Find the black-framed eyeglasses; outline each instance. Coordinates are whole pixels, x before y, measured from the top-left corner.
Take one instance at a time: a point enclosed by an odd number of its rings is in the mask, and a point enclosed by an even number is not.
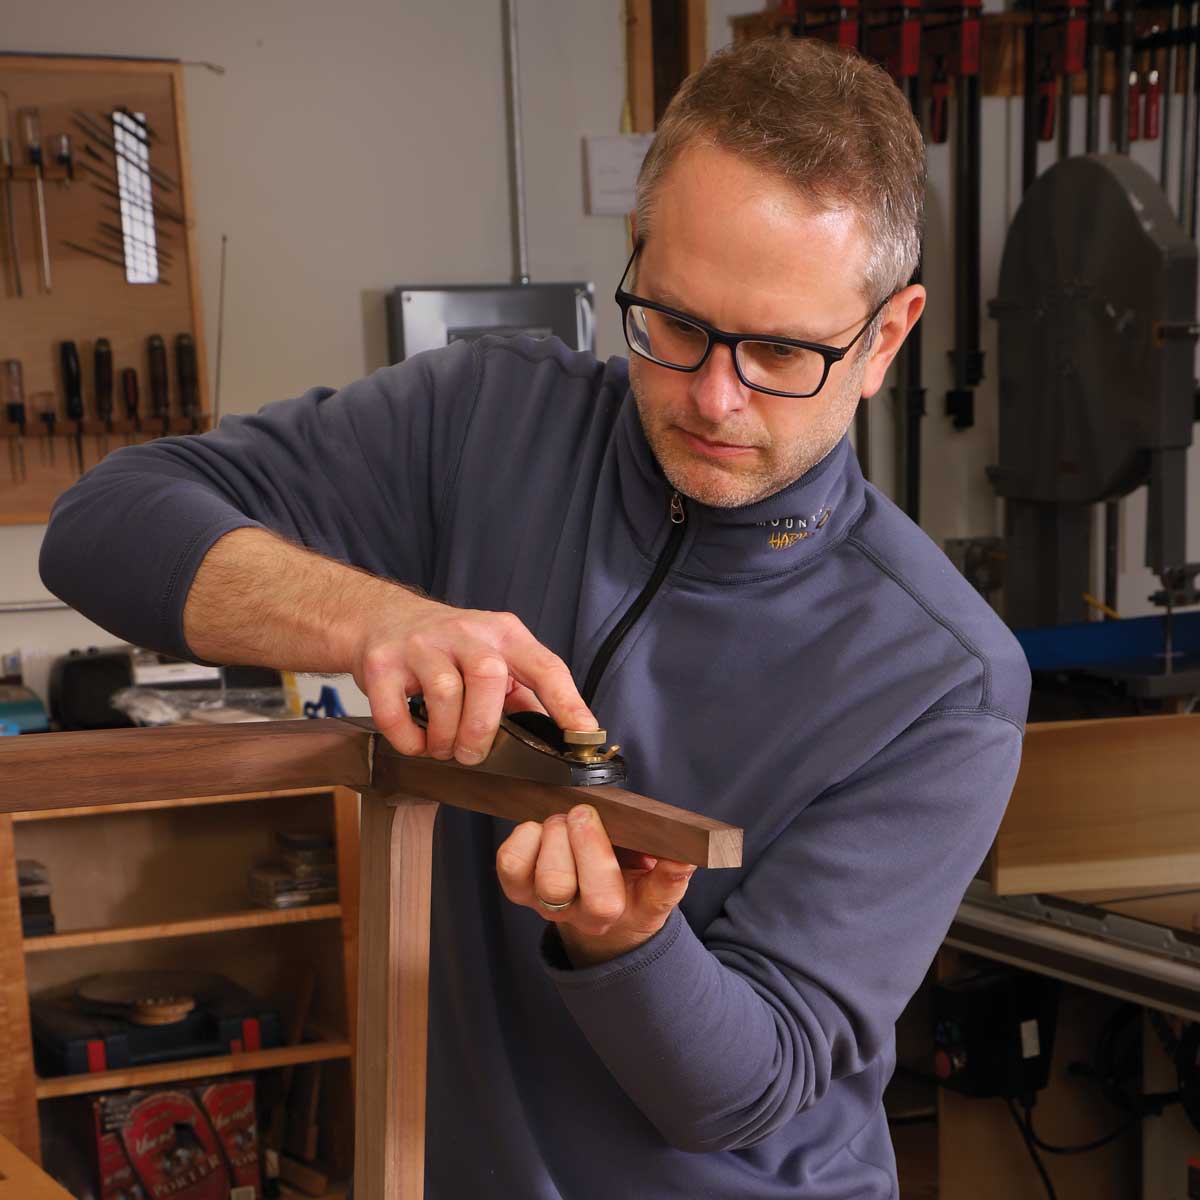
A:
[[[624,282],[644,242],[639,239],[627,264],[614,297],[622,312],[624,334],[630,350],[659,365],[685,372],[696,372],[704,365],[715,343],[729,347],[738,377],[746,387],[771,395],[804,399],[816,395],[824,385],[833,364],[843,359],[862,337],[892,297],[886,296],[847,345],[840,347],[789,338],[724,332],[692,315],[624,291]]]

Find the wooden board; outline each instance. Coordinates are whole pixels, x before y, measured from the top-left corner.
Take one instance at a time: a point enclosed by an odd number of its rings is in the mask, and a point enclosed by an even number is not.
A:
[[[26,162],[15,124],[18,108],[38,108],[46,162],[53,163],[53,134],[68,133],[78,166],[73,181],[59,181],[60,170],[47,168],[56,178],[44,185],[52,289],[44,290],[34,184],[24,178],[29,169],[19,166],[12,190],[23,296],[16,297],[9,270],[7,224],[0,210],[0,329],[4,332],[0,358],[21,360],[27,409],[39,393],[51,393],[58,417],[53,458],[46,438],[25,439],[26,478],[13,480],[8,437],[0,464],[0,524],[44,522],[55,497],[76,479],[75,439],[66,424],[58,345],[64,340],[74,340],[79,351],[86,415],[95,418],[92,353],[96,338],[107,337],[113,347],[114,414],[121,417],[120,371],[128,365],[139,370],[142,412],[148,409],[147,337],[159,333],[167,344],[172,412],[178,412],[178,391],[174,360],[174,336],[190,332],[196,347],[200,412],[210,411],[193,208],[183,108],[181,66],[167,62],[132,62],[0,55],[0,87],[9,97],[15,162]],[[124,269],[66,246],[66,241],[94,249],[102,220],[120,226],[120,215],[108,210],[118,202],[95,185],[116,188],[112,152],[77,126],[77,111],[104,126],[104,115],[122,106],[144,114],[157,137],[150,148],[150,165],[174,180],[175,188],[153,187],[154,201],[179,214],[180,220],[157,220],[159,246],[173,259],[160,270],[169,283],[129,284]],[[97,435],[83,438],[85,469],[97,462],[103,448]],[[108,453],[124,444],[125,436],[108,437]],[[89,143],[99,151],[100,160],[85,152]],[[30,410],[29,422],[44,432]]]
[[[359,822],[360,800],[358,794],[347,788],[336,788],[334,797],[335,843],[342,919],[341,924],[343,971],[345,983],[345,1015],[338,1027],[346,1030],[353,1050],[357,1053],[358,949],[360,886],[360,845]]]
[[[39,1098],[70,1096],[181,1080],[265,1070],[292,1064],[322,1061],[349,1057],[349,1043],[342,1041],[330,1043],[310,1043],[298,1046],[167,1062],[156,1065],[38,1080],[37,1093]]]
[[[356,1071],[356,1139],[355,1184],[357,1200],[417,1200],[424,1195],[424,1165],[429,951],[433,829],[438,803],[415,800],[393,805],[394,792],[370,790],[364,792],[362,814],[362,951],[358,1021],[359,1035],[371,1049]]]
[[[155,810],[234,803],[286,796],[298,796],[329,793],[329,788],[315,787],[311,788],[291,788],[283,790],[254,792],[163,800],[149,800],[130,803],[36,810],[23,810],[14,812],[12,816],[15,823],[38,822],[60,819],[73,819],[83,815],[95,816],[117,813],[143,812]]]
[[[651,0],[626,0],[626,35],[627,97],[633,132],[652,132],[655,126],[654,111],[654,74]]]
[[[173,726],[48,734],[0,739],[0,776],[6,783],[0,795],[0,812],[158,800],[174,796],[224,795],[260,783],[266,791],[335,784],[361,788],[369,781],[369,736],[350,723],[332,718],[213,726]]]
[[[317,904],[278,909],[261,909],[208,916],[185,921],[163,922],[147,925],[86,929],[24,939],[25,954],[47,952],[113,943],[168,939],[267,926],[339,919],[343,912],[338,904]]]
[[[708,57],[707,0],[686,0],[685,16],[686,26],[686,44],[687,48],[686,69],[689,75],[700,68]]]
[[[0,816],[0,1137],[11,1139],[22,1153],[33,1159],[40,1158],[39,1133],[36,1104],[33,1097],[34,1073],[25,966],[21,946],[21,921],[11,818]]]
[[[565,813],[581,802],[595,806],[614,845],[709,868],[734,867],[741,864],[742,831],[736,827],[614,787],[567,787],[510,779],[428,760],[402,757],[388,745],[379,745],[375,755],[374,785],[377,789],[425,799],[445,796],[454,806],[520,822],[526,820],[544,821],[551,813]]]
[[[1036,724],[1028,727],[1019,776],[989,858],[990,880],[998,894],[1011,894],[1200,884],[1200,807],[1196,801],[1196,782],[1200,777],[1200,715],[1161,715],[1152,717]]]

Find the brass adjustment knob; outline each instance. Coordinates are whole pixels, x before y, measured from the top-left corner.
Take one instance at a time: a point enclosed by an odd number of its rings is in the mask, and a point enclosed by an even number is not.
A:
[[[589,746],[597,746],[605,744],[607,735],[604,729],[592,730],[577,730],[563,729],[563,739],[568,745]]]
[[[621,747],[615,745],[602,753],[599,748],[603,746],[607,737],[606,730],[562,730],[563,740],[569,748],[565,753],[565,757],[584,763],[595,763],[607,761],[616,755]]]

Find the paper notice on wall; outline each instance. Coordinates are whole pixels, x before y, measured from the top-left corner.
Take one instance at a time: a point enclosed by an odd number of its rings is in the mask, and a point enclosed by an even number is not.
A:
[[[618,135],[588,136],[584,138],[586,170],[586,212],[590,215],[624,216],[633,210],[635,203],[635,183],[642,161],[653,139],[653,134],[622,134]]]

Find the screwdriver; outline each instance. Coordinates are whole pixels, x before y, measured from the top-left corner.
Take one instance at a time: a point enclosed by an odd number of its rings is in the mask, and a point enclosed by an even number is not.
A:
[[[153,417],[161,419],[163,437],[169,433],[169,407],[167,362],[165,342],[160,335],[150,335],[147,345],[149,369],[150,397],[150,412]]]
[[[4,180],[4,191],[9,250],[9,255],[15,288],[16,297],[21,298],[23,294],[17,238],[13,204],[11,169],[13,165],[11,139],[9,135],[7,96],[0,92],[0,172]]]
[[[60,359],[66,403],[66,417],[76,423],[75,438],[78,472],[81,476],[84,470],[83,445],[83,425],[84,411],[82,395],[80,365],[76,346],[73,341],[63,341],[60,345]]]
[[[34,412],[45,427],[49,453],[49,465],[53,468],[55,464],[55,430],[57,418],[57,401],[53,392],[38,392],[32,399]],[[45,461],[45,452],[43,451],[43,461]]]
[[[94,377],[94,390],[98,416],[103,424],[103,430],[98,436],[101,458],[108,453],[108,435],[111,431],[113,407],[113,364],[111,344],[108,338],[96,338],[93,355]]]
[[[12,469],[14,482],[17,478],[17,472],[11,457],[14,450],[19,467],[21,481],[26,480],[26,468],[23,442],[25,433],[26,409],[24,399],[22,372],[20,360],[10,359],[3,362],[5,407],[6,420],[17,427],[17,432],[10,449],[10,469]]]
[[[121,376],[122,390],[126,420],[133,426],[133,430],[127,432],[127,444],[132,445],[135,432],[140,434],[141,430],[139,407],[140,397],[137,370],[132,367],[127,367],[122,370]]]
[[[177,375],[179,388],[181,414],[186,418],[190,418],[192,434],[197,432],[199,403],[195,347],[191,335],[187,333],[179,333],[175,342]]]
[[[38,112],[37,108],[27,108],[20,111],[29,161],[35,169],[34,181],[40,232],[43,276],[45,290],[48,294],[52,289],[43,177],[43,159]]]

